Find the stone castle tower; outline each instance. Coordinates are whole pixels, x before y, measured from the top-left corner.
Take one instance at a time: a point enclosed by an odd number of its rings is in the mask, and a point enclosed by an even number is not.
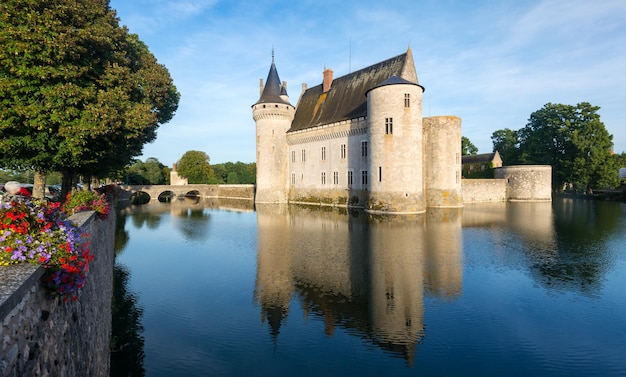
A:
[[[257,138],[257,189],[255,201],[259,203],[313,203],[364,207],[368,212],[401,213],[422,213],[429,207],[462,207],[461,172],[461,119],[449,116],[426,118],[422,117],[422,96],[425,88],[419,84],[411,51],[409,47],[405,53],[335,79],[332,70],[325,68],[321,84],[308,88],[304,85],[296,108],[288,102],[285,83],[280,82],[272,54],[272,61],[265,87],[261,81],[260,99],[252,106]]]
[[[291,125],[295,112],[295,107],[289,103],[286,88],[286,83],[281,83],[276,68],[272,53],[272,62],[264,88],[262,79],[260,85],[260,98],[253,106],[253,118],[256,123],[256,158],[257,172],[255,201],[259,203],[285,203],[287,199],[287,155],[288,151],[287,147],[286,134]]]

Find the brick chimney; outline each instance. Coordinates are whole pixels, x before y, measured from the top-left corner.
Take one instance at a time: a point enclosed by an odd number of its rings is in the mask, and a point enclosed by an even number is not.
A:
[[[330,68],[326,68],[323,72],[323,93],[325,93],[329,91],[332,83],[333,77],[333,72]]]

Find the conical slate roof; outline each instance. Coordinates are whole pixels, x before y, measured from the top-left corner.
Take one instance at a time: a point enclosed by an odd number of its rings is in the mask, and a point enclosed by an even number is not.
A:
[[[274,62],[274,58],[272,55],[272,62],[264,88],[260,98],[255,104],[266,103],[276,103],[287,104],[291,105],[289,102],[284,100],[280,95],[286,96],[287,94],[286,90],[283,86],[278,75],[276,67]]]
[[[373,89],[389,85],[404,84],[414,85],[422,87],[418,84],[414,82],[409,81],[400,77],[394,75],[377,85],[368,90],[368,92]]]

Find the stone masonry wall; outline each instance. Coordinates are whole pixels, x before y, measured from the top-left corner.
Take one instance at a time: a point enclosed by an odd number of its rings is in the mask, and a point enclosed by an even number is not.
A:
[[[515,166],[508,166],[495,169],[494,178],[505,179],[507,183],[507,199],[510,201],[550,201],[552,198],[552,167],[548,165],[519,165]]]
[[[505,202],[507,199],[507,184],[505,179],[462,179],[462,187],[463,203],[488,202]]]
[[[254,199],[255,191],[254,185],[250,184],[239,184],[235,185],[218,185],[217,194],[217,198],[230,199],[234,198],[239,199]]]
[[[83,376],[108,376],[110,355],[112,279],[114,259],[114,237],[115,217],[113,213],[107,220],[98,220],[93,212],[83,212],[71,217],[90,234],[90,247],[95,257],[89,266],[86,286],[81,289],[78,300],[66,302],[49,296],[40,279],[44,272],[42,267],[22,264],[0,268],[0,319],[2,323],[0,330],[0,376],[56,376],[60,377]]]

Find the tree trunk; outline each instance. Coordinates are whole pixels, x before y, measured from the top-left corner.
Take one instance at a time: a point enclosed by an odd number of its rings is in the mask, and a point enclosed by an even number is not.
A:
[[[35,168],[33,179],[33,186],[32,197],[38,199],[45,199],[45,186],[46,176],[45,172],[40,171]]]
[[[72,191],[74,177],[75,175],[74,171],[71,169],[62,169],[61,172],[62,178],[61,199],[61,203],[65,202],[68,194]]]

